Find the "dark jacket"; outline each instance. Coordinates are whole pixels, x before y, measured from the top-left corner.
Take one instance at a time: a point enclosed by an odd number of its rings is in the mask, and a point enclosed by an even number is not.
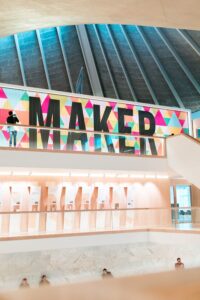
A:
[[[8,116],[7,120],[7,124],[15,124],[19,122],[19,120],[16,116],[10,115],[12,116]]]

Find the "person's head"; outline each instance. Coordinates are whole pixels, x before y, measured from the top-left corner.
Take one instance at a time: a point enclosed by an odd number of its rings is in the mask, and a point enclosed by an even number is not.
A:
[[[27,283],[27,278],[23,278],[22,281],[23,283]]]
[[[9,111],[8,113],[10,117],[11,116],[13,115],[13,111]]]
[[[42,275],[41,278],[43,280],[47,279],[47,276],[46,275]]]
[[[181,263],[181,258],[177,258],[177,263]]]
[[[105,267],[102,271],[103,273],[107,273],[108,271]]]

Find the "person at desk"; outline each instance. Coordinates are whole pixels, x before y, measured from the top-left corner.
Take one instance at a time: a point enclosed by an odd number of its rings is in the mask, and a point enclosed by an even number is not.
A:
[[[8,131],[10,135],[9,143],[9,147],[11,147],[13,143],[14,147],[16,147],[17,130],[15,126],[13,126],[9,125],[8,127]],[[14,124],[19,123],[19,120],[16,115],[13,111],[9,111],[8,115],[10,115],[7,118],[7,124]]]

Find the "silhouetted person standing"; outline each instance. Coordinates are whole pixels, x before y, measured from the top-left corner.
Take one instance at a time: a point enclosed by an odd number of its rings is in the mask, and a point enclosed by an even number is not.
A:
[[[17,131],[15,126],[8,125],[8,130],[10,135],[9,146],[11,147],[13,143],[14,147],[16,147],[16,143]],[[19,119],[17,117],[15,113],[12,112],[14,111],[9,111],[9,116],[7,118],[7,124],[14,124],[19,123]]]

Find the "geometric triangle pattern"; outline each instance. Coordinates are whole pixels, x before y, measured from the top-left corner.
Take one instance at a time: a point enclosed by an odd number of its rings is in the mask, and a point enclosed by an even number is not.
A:
[[[134,112],[132,116],[124,116],[124,126],[131,128],[131,132],[133,136],[132,141],[130,136],[126,141],[126,147],[135,147],[135,155],[140,155],[140,140],[136,137],[140,135],[139,128],[139,111],[143,111],[151,113],[155,120],[155,132],[154,137],[165,137],[172,134],[189,133],[189,112],[185,110],[179,110],[171,108],[163,108],[160,106],[136,104],[124,101],[117,102],[112,100],[110,101],[106,99],[100,100],[88,97],[77,97],[62,93],[61,95],[57,94],[32,91],[28,91],[25,89],[6,88],[0,87],[0,123],[5,125],[9,110],[12,110],[16,112],[20,120],[20,124],[29,125],[29,96],[40,98],[43,117],[44,121],[46,120],[50,100],[52,99],[60,101],[60,128],[69,128],[69,124],[72,106],[72,102],[77,102],[82,104],[82,108],[86,130],[90,131],[94,131],[94,116],[93,109],[94,105],[99,105],[101,118],[102,118],[106,107],[111,107],[112,109],[108,119],[107,125],[110,133],[118,133],[119,126],[118,117],[118,108],[130,109]],[[23,128],[19,128],[17,138],[18,146],[29,148],[29,132]],[[7,126],[2,126],[0,133],[0,138],[1,146],[3,145],[8,146],[9,134],[7,130]],[[94,134],[88,134],[88,139],[85,146],[85,151],[95,151],[95,147]],[[67,136],[65,131],[61,131],[60,148],[62,150],[66,150]],[[112,137],[112,144],[117,153],[119,151],[119,139],[117,135]],[[102,134],[101,143],[102,152],[108,152],[108,146],[104,137]],[[161,139],[155,139],[156,148],[159,155],[162,151],[162,144]],[[74,151],[83,151],[82,146],[80,141],[76,141],[74,145]],[[50,132],[48,143],[48,149],[53,149],[53,135],[51,131]],[[43,148],[41,136],[42,135],[38,134],[38,148]],[[151,155],[151,149],[147,141],[146,146],[147,155]],[[145,128],[149,128],[149,120],[144,118]],[[77,119],[76,122],[76,129],[79,129],[79,124]]]

